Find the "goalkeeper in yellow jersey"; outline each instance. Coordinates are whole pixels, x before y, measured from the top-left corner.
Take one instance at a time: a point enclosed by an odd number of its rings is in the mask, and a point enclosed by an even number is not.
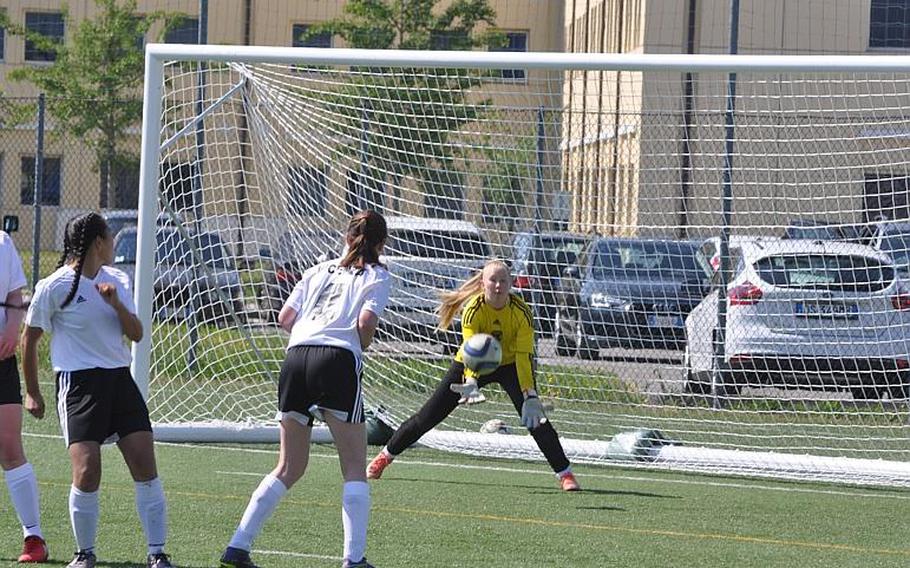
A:
[[[367,478],[378,479],[394,458],[417,441],[421,436],[441,422],[460,404],[483,402],[482,387],[493,382],[499,383],[510,398],[521,417],[522,424],[526,426],[557,476],[562,490],[577,491],[579,487],[555,430],[547,419],[535,388],[533,372],[534,340],[532,312],[521,298],[511,293],[512,279],[507,265],[499,260],[488,261],[484,268],[454,291],[443,294],[439,311],[440,329],[448,328],[458,311],[462,310],[463,343],[475,333],[486,333],[498,338],[502,348],[501,365],[490,374],[479,376],[463,364],[460,350],[437,388],[418,412],[405,421],[367,468]]]

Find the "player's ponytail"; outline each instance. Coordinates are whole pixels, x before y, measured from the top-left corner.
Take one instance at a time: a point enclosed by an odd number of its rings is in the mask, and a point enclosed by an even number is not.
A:
[[[483,276],[483,272],[488,266],[495,265],[501,266],[509,270],[507,265],[503,260],[495,259],[486,262],[483,268],[478,271],[453,291],[447,292],[442,292],[440,295],[441,303],[437,311],[439,322],[438,327],[441,331],[448,329],[457,314],[462,308],[468,299],[483,291],[483,286],[482,282]]]
[[[98,238],[103,238],[108,230],[105,220],[97,213],[91,212],[71,220],[67,225],[64,238],[64,262],[71,260],[75,262],[74,266],[75,276],[67,297],[61,305],[60,309],[65,308],[72,300],[78,289],[86,256],[91,245]],[[67,248],[67,240],[69,245]]]
[[[386,221],[381,214],[371,210],[364,210],[354,215],[349,222],[346,233],[346,241],[348,245],[348,251],[340,262],[341,266],[347,268],[361,260],[363,264],[380,264],[377,249],[378,245],[386,240],[388,234]]]

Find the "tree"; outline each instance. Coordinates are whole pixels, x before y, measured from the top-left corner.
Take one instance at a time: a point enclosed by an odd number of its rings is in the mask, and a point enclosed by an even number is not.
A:
[[[395,184],[403,176],[411,176],[418,180],[430,203],[452,203],[452,183],[462,178],[454,164],[460,157],[449,140],[462,126],[482,117],[490,100],[467,101],[468,90],[480,84],[486,74],[477,70],[451,69],[353,69],[351,75],[336,97],[326,97],[325,103],[350,129],[361,133],[358,140],[352,140],[347,149],[359,159],[364,170],[381,172]],[[304,39],[327,33],[339,36],[349,45],[356,48],[389,49],[440,49],[463,50],[501,46],[505,43],[505,36],[495,28],[495,13],[486,0],[351,0],[344,6],[343,17],[311,26],[304,34]],[[350,105],[351,100],[363,101],[361,105]]]
[[[127,129],[140,123],[142,110],[141,89],[144,72],[144,37],[157,22],[165,22],[165,30],[178,23],[184,15],[157,11],[139,15],[136,11],[136,0],[95,0],[99,15],[93,20],[73,21],[64,7],[63,14],[67,29],[75,26],[68,42],[60,42],[10,21],[7,14],[0,12],[0,24],[11,34],[25,37],[39,49],[53,54],[53,62],[48,65],[22,67],[10,72],[10,79],[30,82],[47,95],[47,111],[66,132],[89,146],[95,153],[100,174],[99,207],[117,204],[113,179],[121,172],[137,164],[136,154],[123,149]]]

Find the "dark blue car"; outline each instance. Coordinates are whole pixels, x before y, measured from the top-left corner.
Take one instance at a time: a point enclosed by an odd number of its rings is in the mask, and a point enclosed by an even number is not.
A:
[[[708,290],[708,277],[696,260],[697,244],[685,241],[627,238],[598,238],[589,244],[574,266],[567,270],[567,277],[561,279],[560,305],[557,312],[556,333],[556,346],[558,355],[597,359],[599,349],[608,347],[682,349],[685,342],[684,324],[686,316],[702,299]]]

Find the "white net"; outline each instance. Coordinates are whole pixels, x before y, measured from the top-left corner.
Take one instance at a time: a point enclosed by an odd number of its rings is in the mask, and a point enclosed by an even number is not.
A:
[[[727,114],[729,76],[725,72],[583,70],[574,68],[522,69],[513,58],[496,69],[432,67],[414,62],[386,66],[353,59],[338,65],[259,63],[249,58],[226,63],[169,62],[164,66],[157,198],[162,210],[154,231],[157,235],[148,402],[156,423],[274,424],[277,375],[287,337],[274,322],[277,312],[304,268],[341,250],[344,223],[355,210],[372,207],[387,216],[391,232],[385,259],[394,277],[392,297],[366,364],[365,400],[395,427],[419,408],[445,372],[458,335],[434,330],[438,292],[453,288],[492,255],[511,259],[515,286],[536,313],[537,384],[571,459],[578,461],[910,486],[910,314],[908,194],[910,84],[907,73],[742,72],[736,74],[735,114]],[[486,404],[458,409],[422,442],[435,447],[486,455],[537,459],[540,455],[504,392],[489,387]],[[513,434],[481,434],[480,427],[490,419],[502,419]]]

